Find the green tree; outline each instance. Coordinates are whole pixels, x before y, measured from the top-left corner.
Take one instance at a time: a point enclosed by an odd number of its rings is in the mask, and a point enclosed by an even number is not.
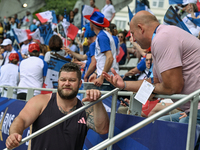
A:
[[[64,8],[66,8],[68,16],[69,14],[69,13],[73,8],[77,0],[45,0],[46,4],[46,5],[35,12],[34,14],[41,12],[43,12],[49,10],[54,10],[56,14],[57,15],[62,14],[63,16],[64,12]],[[34,17],[36,17],[35,14]]]

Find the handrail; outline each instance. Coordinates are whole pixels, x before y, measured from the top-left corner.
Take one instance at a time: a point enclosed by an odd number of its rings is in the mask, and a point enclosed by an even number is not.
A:
[[[196,126],[197,110],[199,98],[200,89],[192,93],[171,105],[153,115],[140,122],[126,130],[113,137],[112,139],[107,139],[104,143],[104,141],[95,146],[95,148],[91,148],[90,150],[104,149],[110,145],[112,145],[117,142],[135,132],[154,121],[158,118],[167,113],[171,111],[179,106],[184,104],[191,100],[192,99],[191,103],[190,112],[192,114],[189,120],[188,129],[188,134],[187,141],[186,150],[190,150],[194,149],[194,143],[195,129],[197,129],[193,126]],[[159,97],[159,95],[155,96],[158,97]],[[172,94],[171,97],[173,97]]]
[[[117,93],[119,89],[120,88],[115,88],[114,90],[110,91],[110,92],[105,94],[98,99],[97,101],[91,102],[85,105],[69,114],[59,119],[44,127],[28,136],[21,140],[21,143],[20,141],[19,146],[24,143],[30,140],[30,139],[34,138],[39,135],[52,128],[68,119],[72,117],[81,112],[97,103],[110,96],[113,94]],[[10,150],[6,148],[5,148],[4,150]]]

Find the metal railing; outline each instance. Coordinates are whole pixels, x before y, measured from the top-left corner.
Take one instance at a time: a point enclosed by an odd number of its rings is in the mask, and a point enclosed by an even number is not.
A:
[[[180,100],[153,115],[133,126],[126,130],[113,137],[114,131],[115,117],[117,98],[117,91],[118,95],[125,96],[130,96],[131,101],[132,105],[130,105],[131,109],[130,110],[132,115],[139,115],[141,112],[141,107],[137,108],[132,106],[136,105],[141,106],[141,105],[138,101],[134,99],[134,96],[132,92],[126,92],[118,91],[119,89],[117,88],[112,91],[108,93],[108,91],[101,91],[102,94],[105,94],[98,101],[85,105],[77,110],[66,116],[65,117],[67,118],[61,118],[53,124],[53,123],[49,125],[43,129],[42,133],[46,131],[50,126],[54,127],[59,121],[63,121],[70,118],[76,114],[97,103],[107,97],[113,94],[114,94],[112,101],[112,104],[110,118],[110,123],[109,128],[108,139],[107,139],[90,149],[91,150],[103,149],[108,148],[106,149],[111,150],[113,144],[119,141],[133,133],[144,127],[158,118],[162,116],[176,108],[186,103],[191,100],[190,115],[190,117],[188,127],[187,141],[186,150],[190,150],[194,149],[195,138],[196,122],[198,106],[198,103],[200,99],[199,95],[200,91],[200,90],[198,90],[188,95],[179,94],[171,95],[156,95],[155,97],[159,98],[163,98],[180,99]],[[31,97],[33,97],[34,90],[49,91],[55,92],[58,90],[56,89],[32,88],[29,88],[26,101],[27,99],[28,101]],[[12,91],[13,89],[17,89],[20,87],[11,87],[3,86],[7,88],[8,92],[7,91],[8,98],[12,98]],[[21,144],[37,136],[38,132],[42,132],[39,130],[36,134],[36,132],[31,135],[30,136],[23,139]],[[79,90],[79,93],[83,93],[83,94],[87,91],[85,90]],[[8,149],[3,149],[6,150]]]

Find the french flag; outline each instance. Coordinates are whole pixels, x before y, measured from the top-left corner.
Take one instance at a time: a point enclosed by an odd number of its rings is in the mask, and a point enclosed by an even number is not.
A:
[[[14,34],[14,36],[18,43],[21,43],[25,41],[26,40],[31,38],[30,33],[32,32],[28,29],[29,30],[15,28],[13,29],[12,30]]]
[[[82,10],[81,25],[81,27],[84,27],[88,22],[89,24],[89,20],[86,19],[85,16],[89,16],[93,14],[95,11],[99,11],[99,9],[96,9],[92,7],[87,5],[83,5]]]
[[[66,36],[73,40],[74,40],[77,34],[79,29],[77,27],[70,23],[64,18],[63,21],[62,26],[63,24],[64,31],[66,35]]]
[[[56,15],[54,11],[44,11],[46,12],[37,13],[36,15],[40,21],[42,23],[51,22],[57,24],[57,22]]]

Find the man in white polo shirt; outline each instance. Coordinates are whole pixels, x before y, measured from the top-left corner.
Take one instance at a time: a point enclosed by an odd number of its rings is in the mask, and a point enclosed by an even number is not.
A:
[[[42,88],[43,83],[45,79],[47,71],[47,63],[43,60],[39,58],[40,49],[38,44],[36,43],[34,43],[29,45],[29,53],[30,57],[26,59],[23,60],[20,64],[19,69],[20,77],[20,81],[18,87],[37,88]],[[17,94],[17,99],[25,100],[26,99],[27,91],[26,89],[18,89]],[[34,96],[39,94],[42,92],[35,90],[34,92]]]
[[[9,62],[9,55],[12,53],[16,53],[16,52],[12,46],[12,41],[9,39],[4,39],[3,43],[0,45],[4,47],[5,52],[1,55],[0,54],[0,59],[4,59],[2,63],[2,65],[10,63]]]

